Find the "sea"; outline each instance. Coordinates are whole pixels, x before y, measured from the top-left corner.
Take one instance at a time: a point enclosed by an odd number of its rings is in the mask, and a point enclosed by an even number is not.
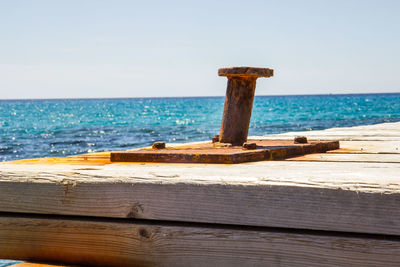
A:
[[[62,99],[40,100],[0,100],[0,161],[7,161],[43,157],[59,157],[100,151],[123,150],[151,145],[155,141],[163,141],[169,143],[177,143],[209,140],[215,135],[219,133],[224,102],[224,97],[181,97],[177,98],[129,98],[107,99]],[[400,121],[400,93],[387,94],[312,95],[282,96],[255,96],[249,134],[255,136],[293,131],[307,131],[338,127],[343,127]]]
[[[164,141],[170,143],[175,143],[210,140],[214,135],[219,133],[224,102],[224,97],[181,97],[179,98],[135,98],[113,99],[66,99],[44,100],[0,100],[0,161],[8,161],[22,159],[44,157],[56,157],[112,150],[123,150],[151,145],[155,141]],[[249,135],[261,135],[281,133],[291,131],[307,131],[331,128],[373,124],[400,121],[400,94],[390,94],[312,95],[286,96],[256,96],[254,102]],[[14,265],[16,261],[0,260],[0,267]]]

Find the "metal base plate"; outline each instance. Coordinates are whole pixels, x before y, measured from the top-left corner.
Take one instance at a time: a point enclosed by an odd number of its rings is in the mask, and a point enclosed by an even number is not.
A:
[[[172,163],[211,163],[230,164],[268,160],[278,160],[301,155],[313,153],[324,153],[330,150],[334,150],[339,148],[339,141],[310,141],[305,144],[296,144],[292,141],[288,140],[248,140],[248,142],[253,142],[257,144],[257,148],[250,150],[244,149],[239,146],[224,147],[223,144],[215,143],[205,143],[193,145],[184,145],[173,147],[167,147],[164,149],[157,149],[147,148],[136,150],[121,152],[111,152],[111,162],[149,162]]]

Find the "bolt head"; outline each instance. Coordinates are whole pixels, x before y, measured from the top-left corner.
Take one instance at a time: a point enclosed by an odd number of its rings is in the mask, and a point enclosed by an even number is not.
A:
[[[158,142],[154,142],[152,145],[152,148],[155,149],[165,149],[166,146],[165,142],[156,141]]]
[[[307,137],[303,136],[296,136],[294,139],[294,143],[297,144],[307,144],[308,142]]]
[[[214,143],[219,142],[219,135],[215,135],[212,139],[212,143]]]
[[[256,143],[252,142],[245,142],[244,144],[243,142],[242,148],[248,150],[253,150],[257,148],[257,147]]]

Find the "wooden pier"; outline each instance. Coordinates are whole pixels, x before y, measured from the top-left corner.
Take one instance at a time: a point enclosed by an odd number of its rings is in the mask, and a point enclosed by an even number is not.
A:
[[[107,266],[375,266],[400,266],[400,122],[375,125],[265,136],[266,139],[290,139],[299,134],[307,136],[309,140],[340,140],[340,149],[323,154],[312,154],[280,161],[265,161],[232,165],[226,164],[110,163],[108,152],[62,158],[47,158],[0,163],[0,258],[71,264]]]

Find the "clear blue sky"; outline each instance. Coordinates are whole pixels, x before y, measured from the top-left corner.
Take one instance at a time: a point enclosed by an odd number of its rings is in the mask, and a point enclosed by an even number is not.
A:
[[[256,95],[388,92],[400,92],[400,1],[335,0],[257,1],[142,1],[94,0],[36,1],[2,0],[0,6],[0,99],[25,98],[133,97],[225,95],[226,78],[217,76],[217,69],[222,67],[237,66],[269,67],[275,69],[275,77],[267,79],[258,79]]]

